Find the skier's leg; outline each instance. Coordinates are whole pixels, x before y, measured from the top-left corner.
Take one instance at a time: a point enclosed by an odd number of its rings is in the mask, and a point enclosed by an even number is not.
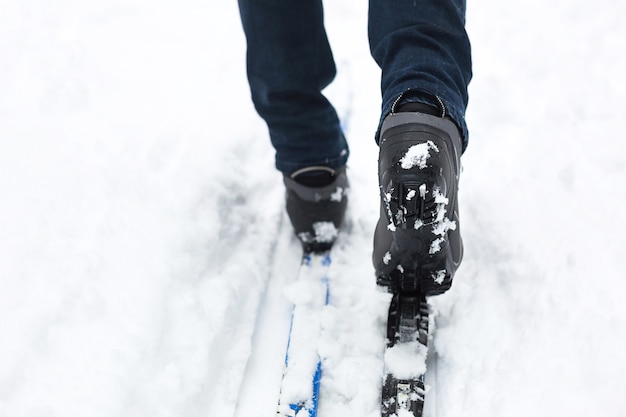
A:
[[[239,0],[240,13],[247,40],[247,71],[253,101],[258,112],[268,125],[271,140],[276,152],[276,167],[288,175],[300,169],[317,165],[340,169],[346,164],[348,148],[340,127],[336,111],[321,92],[334,78],[336,71],[323,23],[322,0]]]
[[[467,129],[464,118],[468,98],[467,89],[471,76],[471,63],[470,44],[465,28],[465,0],[369,0],[369,36],[371,53],[382,70],[381,86],[383,98],[381,122],[392,110],[394,103],[402,96],[401,100],[418,101],[438,108],[444,105],[447,116],[451,118],[460,129],[465,145],[467,144]]]
[[[306,252],[327,250],[334,241],[343,220],[347,202],[346,192],[348,186],[345,167],[348,156],[348,148],[335,110],[321,92],[334,78],[336,70],[323,22],[322,0],[239,0],[240,12],[248,44],[247,59],[248,78],[255,107],[268,126],[271,140],[276,152],[276,167],[283,172],[287,193],[286,206],[289,217],[296,233]]]
[[[372,55],[382,70],[381,86],[383,98],[381,124],[376,137],[380,146],[379,167],[379,181],[381,189],[381,215],[375,232],[373,259],[379,284],[388,286],[394,291],[432,295],[446,291],[451,285],[453,276],[461,261],[463,251],[460,233],[457,192],[460,169],[460,156],[467,143],[467,129],[464,117],[467,100],[467,86],[471,77],[470,44],[464,27],[465,0],[370,0],[369,38]]]

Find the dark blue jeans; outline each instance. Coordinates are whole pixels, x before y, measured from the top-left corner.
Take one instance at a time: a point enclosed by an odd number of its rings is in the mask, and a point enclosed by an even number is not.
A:
[[[258,113],[267,123],[272,143],[276,151],[276,168],[287,174],[304,167],[322,165],[338,168],[346,164],[349,152],[336,111],[321,92],[335,77],[336,68],[323,24],[322,0],[239,0],[239,7],[247,42],[247,71],[253,102]],[[381,68],[382,109],[381,120],[400,102],[417,101],[439,108],[456,123],[466,142],[468,136],[464,116],[468,100],[467,87],[471,77],[470,45],[465,28],[465,0],[369,0],[369,39],[372,56]]]

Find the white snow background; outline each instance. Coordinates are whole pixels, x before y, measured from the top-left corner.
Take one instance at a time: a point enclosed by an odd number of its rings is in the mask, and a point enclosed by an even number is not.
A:
[[[235,2],[143,0],[0,0],[0,417],[170,416],[251,417],[274,415],[278,394],[290,300],[299,295],[292,282],[299,265],[299,248],[283,215],[283,189],[264,126],[251,106],[245,75],[245,46]],[[466,247],[465,261],[450,292],[431,301],[437,311],[434,345],[438,358],[429,410],[431,417],[626,416],[626,290],[625,275],[626,104],[626,3],[617,0],[508,2],[483,0],[468,3],[468,28],[473,44],[475,74],[468,117],[471,135],[461,183],[461,225]],[[330,304],[321,311],[318,350],[325,363],[319,417],[378,416],[386,297],[376,290],[370,261],[372,232],[378,213],[374,132],[379,114],[378,70],[369,56],[366,33],[366,1],[326,1],[326,23],[340,73],[327,92],[345,122],[352,149],[349,222],[335,249],[330,274]]]

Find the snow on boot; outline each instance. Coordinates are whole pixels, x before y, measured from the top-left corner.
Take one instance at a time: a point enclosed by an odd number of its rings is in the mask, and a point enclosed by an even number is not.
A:
[[[386,117],[381,128],[379,162],[379,181],[381,196],[380,218],[375,231],[373,261],[379,285],[387,286],[391,292],[414,293],[433,295],[442,293],[450,288],[454,274],[462,259],[463,250],[460,232],[457,195],[462,143],[458,129],[452,121],[444,118],[416,112],[393,113]]]
[[[322,166],[315,166],[299,170],[284,178],[286,189],[286,209],[297,236],[301,242],[305,252],[322,252],[330,249],[336,239],[346,211],[348,184],[345,167],[337,170]]]

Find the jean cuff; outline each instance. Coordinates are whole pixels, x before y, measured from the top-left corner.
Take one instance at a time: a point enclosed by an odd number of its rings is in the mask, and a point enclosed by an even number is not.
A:
[[[399,105],[414,102],[425,104],[437,109],[440,111],[439,117],[448,118],[456,125],[460,132],[463,144],[463,152],[467,148],[468,142],[468,131],[464,115],[464,110],[458,109],[448,101],[446,101],[437,95],[420,89],[415,89],[409,88],[389,101],[383,104],[383,109],[375,137],[378,144],[382,124],[385,118],[390,114],[395,113]]]

